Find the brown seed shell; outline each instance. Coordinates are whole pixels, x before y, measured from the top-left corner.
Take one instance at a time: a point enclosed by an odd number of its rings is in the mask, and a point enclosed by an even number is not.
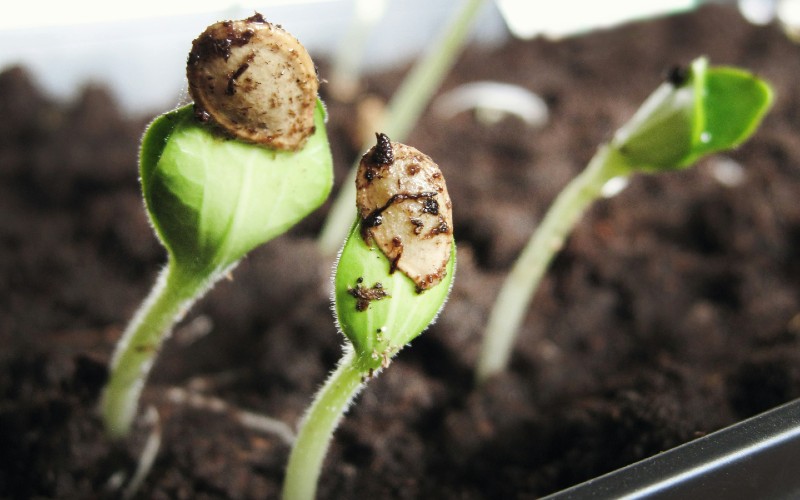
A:
[[[194,42],[187,62],[187,75],[190,95],[194,98],[196,114],[200,119],[211,119],[232,135],[248,142],[263,144],[273,148],[293,151],[301,148],[314,130],[314,112],[319,85],[314,64],[305,48],[290,34],[278,26],[267,22],[258,14],[245,20],[220,22],[210,26]]]
[[[431,158],[412,147],[391,141],[393,161],[387,165],[377,161],[376,148],[387,147],[379,135],[378,144],[362,157],[356,179],[358,212],[362,222],[362,237],[368,242],[373,241],[392,263],[391,271],[399,270],[413,280],[420,292],[439,283],[445,275],[450,255],[453,236],[452,227],[452,205],[443,176],[438,166]]]

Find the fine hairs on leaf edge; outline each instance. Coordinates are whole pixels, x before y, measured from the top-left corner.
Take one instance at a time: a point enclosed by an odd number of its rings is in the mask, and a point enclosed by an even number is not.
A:
[[[171,109],[157,115],[147,123],[139,139],[137,164],[138,174],[138,179],[142,204],[150,228],[161,246],[169,252],[169,248],[166,244],[162,235],[155,221],[152,211],[144,194],[145,190],[150,188],[150,186],[145,187],[145,177],[143,174],[145,159],[146,143],[151,139],[151,131],[156,122],[160,121],[164,116],[176,114],[180,109],[190,105],[190,103],[179,103]],[[173,123],[168,123],[171,129],[169,134],[164,135],[163,140],[165,144],[174,132],[176,125]],[[164,148],[158,148],[158,156],[151,160],[154,166],[159,162],[163,154]]]

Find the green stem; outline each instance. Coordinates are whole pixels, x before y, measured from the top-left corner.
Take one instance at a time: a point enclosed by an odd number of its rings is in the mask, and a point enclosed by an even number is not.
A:
[[[485,0],[465,0],[437,41],[432,43],[433,50],[428,51],[416,66],[411,70],[394,95],[389,106],[389,122],[385,124],[383,132],[393,139],[403,142],[419,119],[433,95],[439,87],[445,76],[450,70],[465,43],[473,22]]]
[[[355,12],[351,23],[340,43],[334,56],[332,68],[328,86],[330,92],[337,99],[349,102],[355,97],[358,91],[363,54],[367,46],[368,37],[383,16],[388,5],[388,0],[356,0],[354,4]]]
[[[338,367],[331,375],[316,396],[303,421],[289,459],[283,490],[283,500],[310,500],[314,498],[323,462],[334,432],[351,401],[357,394],[363,385],[363,373],[352,348],[348,348]]]
[[[454,63],[457,56],[464,44],[473,22],[485,0],[465,0],[437,41],[432,43],[431,48],[408,74],[392,98],[380,132],[384,133],[394,141],[403,142],[419,119],[433,95],[439,87],[443,79]],[[319,238],[319,245],[324,254],[332,255],[337,251],[348,233],[355,215],[355,173],[359,160],[357,160],[334,201]],[[365,143],[363,150],[368,149],[372,143]]]
[[[183,272],[171,262],[161,273],[152,291],[136,313],[117,345],[112,361],[110,377],[103,394],[101,405],[101,413],[108,435],[114,438],[120,438],[127,435],[136,413],[139,397],[150,369],[164,339],[169,335],[172,327],[204,291],[208,280],[199,280],[195,274]]]
[[[570,182],[558,196],[510,271],[495,302],[484,337],[477,369],[477,381],[481,382],[505,369],[519,328],[536,289],[553,257],[563,246],[567,237],[589,205],[598,198],[605,183],[612,178],[628,174],[630,170],[621,155],[613,148],[605,146],[598,151],[585,170]]]

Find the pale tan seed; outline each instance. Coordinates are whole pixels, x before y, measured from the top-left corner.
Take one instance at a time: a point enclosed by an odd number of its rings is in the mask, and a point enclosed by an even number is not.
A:
[[[438,166],[430,157],[407,145],[390,141],[381,134],[377,145],[367,152],[361,160],[357,175],[357,205],[362,225],[362,236],[368,243],[374,242],[392,263],[392,268],[401,271],[414,281],[418,290],[422,291],[436,285],[443,279],[450,256],[453,237],[452,224],[452,206],[443,176]]]
[[[267,22],[258,14],[245,20],[220,22],[210,26],[194,42],[188,59],[187,72],[190,94],[194,100],[197,117],[215,122],[230,134],[244,141],[262,144],[276,149],[296,150],[302,147],[307,139],[314,131],[314,112],[319,84],[314,64],[305,48],[290,34],[278,26]]]

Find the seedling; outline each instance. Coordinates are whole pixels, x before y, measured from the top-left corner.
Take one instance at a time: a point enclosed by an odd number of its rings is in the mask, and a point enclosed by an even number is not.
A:
[[[144,134],[140,154],[141,186],[148,215],[158,237],[168,251],[168,261],[151,292],[133,318],[119,342],[111,363],[110,376],[101,401],[101,411],[107,431],[113,438],[127,435],[135,414],[141,390],[161,344],[190,306],[231,270],[251,250],[286,231],[325,201],[332,186],[332,160],[325,130],[325,111],[317,96],[318,83],[313,63],[305,50],[291,35],[257,15],[243,21],[228,21],[210,26],[194,43],[188,60],[187,77],[195,104],[166,113],[152,122]]]
[[[435,318],[445,301],[452,283],[455,263],[455,248],[452,229],[452,208],[443,177],[438,167],[430,158],[411,147],[390,141],[385,135],[378,135],[378,144],[367,152],[360,162],[356,178],[358,216],[345,243],[336,267],[334,282],[334,306],[339,328],[347,339],[343,358],[315,398],[305,416],[289,460],[283,493],[286,499],[310,499],[314,496],[323,461],[334,431],[353,398],[368,381],[389,365],[391,358],[404,346],[419,335]]]
[[[687,168],[703,156],[739,145],[752,135],[770,106],[773,98],[772,91],[767,83],[746,71],[729,67],[708,67],[706,58],[698,58],[688,68],[671,70],[666,81],[647,99],[627,124],[617,131],[610,143],[601,146],[584,171],[566,186],[559,195],[513,266],[497,298],[489,319],[477,371],[478,382],[505,369],[521,322],[535,290],[552,258],[563,246],[568,235],[590,203],[598,198],[609,181],[626,178],[636,173],[657,173]]]

